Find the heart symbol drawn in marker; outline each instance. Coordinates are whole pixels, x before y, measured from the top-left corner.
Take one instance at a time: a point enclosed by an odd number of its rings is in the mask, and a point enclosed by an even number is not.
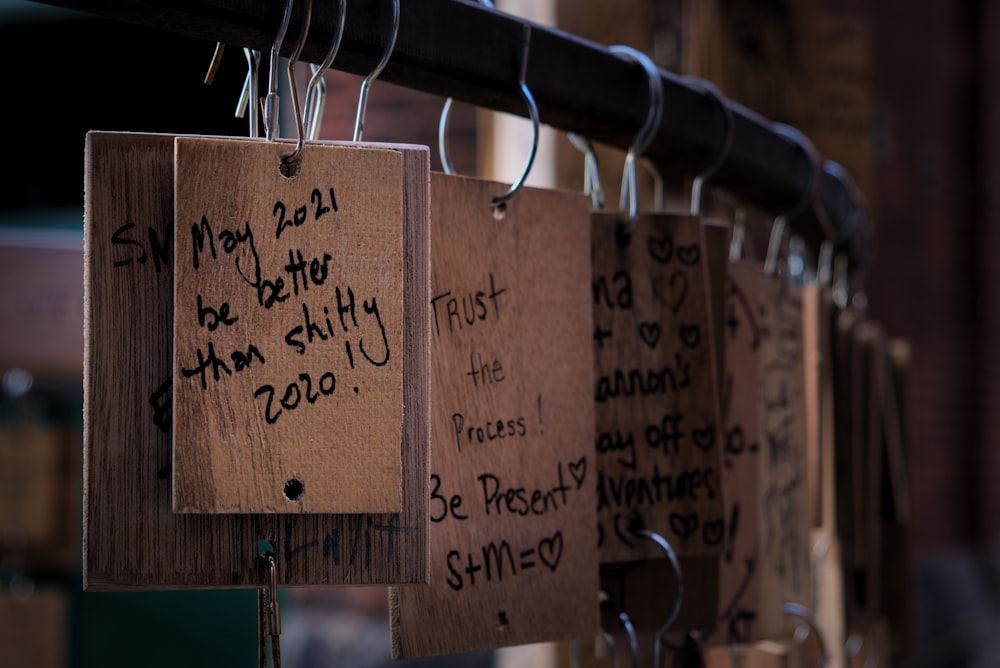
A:
[[[652,290],[655,298],[670,309],[675,315],[678,313],[686,298],[688,290],[688,280],[683,271],[679,270],[673,273],[667,281],[662,275],[654,279],[652,285]]]
[[[571,475],[577,484],[577,489],[581,488],[586,477],[587,466],[586,457],[584,456],[577,461],[568,463],[568,468]]]
[[[694,349],[700,342],[701,335],[700,328],[696,325],[682,325],[680,329],[680,336],[683,343],[688,347]]]
[[[661,331],[659,323],[653,322],[644,322],[639,324],[639,334],[641,339],[651,348],[655,348],[661,336]]]
[[[675,512],[670,514],[670,526],[673,532],[682,539],[685,539],[693,534],[697,530],[699,522],[696,513],[684,515]]]
[[[696,244],[692,244],[688,246],[677,246],[677,259],[683,264],[690,266],[697,264],[700,260],[700,247]]]
[[[563,540],[561,531],[557,531],[551,538],[546,538],[541,540],[538,547],[538,554],[539,558],[550,570],[554,571],[558,565],[561,558],[563,547]]]
[[[715,443],[715,430],[712,426],[708,426],[702,429],[694,429],[692,433],[692,439],[695,445],[704,451],[709,452]]]
[[[703,524],[703,536],[704,542],[708,545],[716,545],[720,543],[723,537],[724,527],[724,523],[722,519],[714,521],[708,521]]]
[[[647,250],[653,259],[662,264],[666,264],[670,260],[673,250],[673,239],[669,236],[665,236],[660,238],[652,237],[647,238]]]

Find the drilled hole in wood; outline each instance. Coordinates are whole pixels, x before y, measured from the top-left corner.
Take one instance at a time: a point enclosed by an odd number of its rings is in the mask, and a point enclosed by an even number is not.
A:
[[[500,203],[492,207],[493,218],[497,221],[503,220],[507,212],[507,208],[505,203]]]
[[[498,611],[498,620],[497,631],[506,631],[508,627],[509,623],[507,615],[505,611]]]
[[[299,175],[301,168],[301,158],[293,160],[288,160],[282,159],[279,168],[279,170],[285,178],[292,179]]]
[[[295,503],[300,502],[304,494],[304,486],[303,482],[296,478],[291,478],[285,483],[283,491],[284,497],[289,501]]]

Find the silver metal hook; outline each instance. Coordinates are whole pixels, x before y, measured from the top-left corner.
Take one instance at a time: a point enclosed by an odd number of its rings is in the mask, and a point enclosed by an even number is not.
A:
[[[730,262],[737,262],[742,258],[745,241],[747,214],[746,208],[742,206],[738,206],[735,211],[734,218],[733,232],[730,244],[729,253],[729,258]]]
[[[639,664],[639,658],[638,641],[635,629],[630,617],[625,611],[619,612],[619,620],[626,632],[628,637],[630,654],[633,668],[638,668]],[[659,665],[655,663],[653,665]]]
[[[492,199],[491,208],[502,211],[506,201],[513,197],[524,184],[529,174],[536,156],[539,142],[540,130],[540,121],[537,106],[533,96],[526,83],[526,79],[531,37],[531,25],[526,22],[523,26],[523,48],[520,66],[519,87],[522,97],[527,105],[533,130],[532,143],[526,165],[519,179],[503,194]]]
[[[653,666],[659,666],[660,657],[662,652],[663,636],[676,619],[680,612],[683,600],[683,576],[677,555],[667,540],[658,533],[642,528],[634,528],[630,531],[635,534],[649,539],[656,543],[665,554],[675,575],[677,586],[677,592],[672,610],[668,616],[661,625],[654,633],[653,646]]]
[[[360,142],[363,136],[364,119],[366,110],[368,93],[372,84],[387,64],[394,50],[398,35],[400,18],[400,0],[392,0],[392,21],[390,37],[382,56],[375,68],[362,82],[359,98],[356,120],[353,136],[353,141]]]
[[[249,137],[254,138],[259,137],[258,76],[261,53],[248,47],[244,47],[244,53],[248,63],[248,72],[237,105],[235,116],[242,119],[250,106],[251,112],[249,120]],[[254,101],[252,107],[250,101]]]
[[[450,114],[453,104],[453,98],[448,97],[443,106],[439,121],[438,132],[438,147],[440,159],[444,173],[453,176],[456,172],[449,158],[446,140],[450,119]],[[479,4],[494,10],[495,6],[492,0],[479,0]]]
[[[781,246],[783,242],[788,220],[798,215],[811,205],[815,206],[819,182],[820,164],[819,155],[814,146],[802,132],[795,127],[782,123],[772,123],[773,131],[801,149],[811,164],[808,186],[803,192],[798,202],[791,208],[778,215],[773,224],[764,266],[764,274],[769,275],[775,275],[777,271],[777,264]]]
[[[326,92],[325,75],[339,51],[344,32],[346,20],[346,0],[338,0],[337,9],[337,19],[334,39],[326,56],[320,64],[311,66],[312,75],[307,86],[305,112],[305,134],[308,140],[315,141],[318,137],[324,109]]]
[[[584,154],[584,195],[590,195],[592,210],[601,210],[604,205],[603,189],[600,180],[598,159],[592,141],[575,133],[568,133],[568,138],[572,145]]]
[[[815,635],[819,644],[820,652],[819,660],[817,665],[822,668],[827,665],[829,660],[825,642],[821,632],[815,619],[811,612],[804,606],[800,604],[791,602],[785,602],[784,609],[785,614],[799,618],[806,624],[808,631]]]
[[[661,123],[663,111],[663,89],[660,71],[651,58],[641,51],[626,45],[611,45],[609,51],[617,55],[624,55],[642,66],[647,74],[649,85],[649,105],[646,118],[626,154],[619,205],[619,209],[628,209],[629,220],[624,229],[625,233],[632,233],[638,221],[637,160],[655,136]]]
[[[278,64],[280,50],[285,38],[289,24],[294,0],[287,0],[282,20],[270,53],[268,81],[268,92],[265,99],[264,114],[265,135],[268,142],[272,142],[277,137],[279,104],[278,95]]]
[[[292,153],[282,157],[282,162],[286,165],[296,164],[300,157],[306,140],[303,115],[301,111],[297,82],[294,70],[306,42],[311,20],[312,0],[305,0],[305,12],[299,38],[287,61],[286,72],[291,93],[294,117],[296,122],[297,134],[296,146]]]
[[[725,121],[725,132],[722,147],[715,161],[693,180],[690,207],[690,214],[701,214],[702,192],[704,185],[725,163],[728,158],[732,148],[735,131],[734,116],[733,111],[717,87],[706,80],[694,77],[685,78],[692,87],[698,89],[716,100],[722,109]]]

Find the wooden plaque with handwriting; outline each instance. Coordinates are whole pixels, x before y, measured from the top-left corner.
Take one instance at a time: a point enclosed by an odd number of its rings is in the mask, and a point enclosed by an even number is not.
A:
[[[172,377],[174,135],[92,132],[86,137],[85,236],[86,341],[84,439],[84,577],[87,590],[255,587],[267,582],[267,571],[258,556],[258,541],[264,539],[274,544],[282,585],[424,583],[428,575],[428,481],[429,429],[421,431],[419,422],[403,433],[401,444],[403,467],[401,512],[388,514],[214,515],[177,514],[172,511],[171,476]],[[429,149],[404,145],[393,148],[402,155],[404,179],[404,274],[406,282],[429,289],[429,234],[418,234],[429,225]],[[429,348],[412,347],[404,358],[403,378],[429,382]],[[408,329],[428,326],[427,300],[410,305],[419,312],[405,322]],[[426,403],[426,392],[405,382],[402,399],[407,406]],[[409,331],[403,340],[420,341],[421,333]]]
[[[795,622],[784,613],[784,603],[795,602],[812,609],[811,546],[804,390],[802,297],[800,288],[783,277],[760,276],[758,284],[758,293],[764,332],[761,343],[758,400],[758,435],[761,451],[758,456],[759,478],[757,515],[760,563],[759,580],[763,596],[759,619],[762,633],[773,635],[789,628]]]
[[[491,212],[490,199],[506,189],[500,183],[434,173],[432,177],[433,264],[432,275],[432,370],[431,585],[391,589],[393,655],[398,658],[445,654],[585,636],[598,630],[597,536],[594,489],[591,312],[587,301],[590,276],[587,200],[582,194],[523,187],[507,204],[506,214],[498,221]]]
[[[592,247],[593,275],[591,297],[594,313],[593,346],[596,368],[595,386],[598,507],[602,563],[663,556],[652,541],[636,541],[627,530],[634,518],[667,539],[679,554],[717,554],[723,550],[724,526],[720,463],[721,426],[717,388],[716,353],[702,223],[696,215],[642,214],[633,233],[623,234],[617,213],[592,214]]]
[[[397,512],[400,508],[400,444],[402,429],[402,376],[404,304],[427,299],[420,286],[403,285],[403,172],[399,151],[310,144],[303,148],[299,173],[287,178],[279,168],[288,144],[234,139],[179,137],[175,143],[175,210],[174,509],[179,512],[288,513]],[[428,404],[408,405],[406,420],[429,420]]]

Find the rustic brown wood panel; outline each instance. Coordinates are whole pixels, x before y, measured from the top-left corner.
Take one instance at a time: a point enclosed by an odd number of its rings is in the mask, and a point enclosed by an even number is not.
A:
[[[596,371],[595,400],[597,405],[598,495],[602,563],[660,557],[658,548],[651,541],[636,541],[627,528],[635,519],[667,539],[679,554],[716,554],[722,551],[724,529],[720,463],[721,436],[710,286],[707,277],[708,258],[699,217],[667,214],[641,214],[634,232],[623,235],[617,213],[593,213],[593,268],[594,343]]]
[[[268,516],[231,515],[223,516],[178,515],[171,511],[170,461],[173,294],[173,135],[92,132],[87,137],[85,183],[85,242],[86,334],[84,454],[84,587],[89,590],[254,587],[267,582],[267,571],[258,557],[258,540],[269,540],[274,547],[282,585],[426,582],[428,578],[428,433],[405,435],[403,493],[407,502],[399,514]],[[404,374],[429,379],[429,350],[407,350]],[[404,195],[404,209],[426,216],[430,206],[426,192],[417,189]],[[408,170],[428,169],[427,148],[401,148]],[[404,241],[420,258],[426,254],[430,239],[413,235]],[[412,281],[429,285],[430,277],[419,273],[421,264],[406,259]]]
[[[433,331],[432,399],[431,584],[391,589],[393,654],[400,659],[586,636],[598,628],[598,567],[595,488],[592,323],[588,294],[591,279],[589,221],[586,197],[565,191],[522,188],[507,204],[504,216],[491,214],[490,201],[508,187],[499,183],[436,173],[432,175],[433,269],[432,325]]]
[[[179,137],[175,143],[175,212],[174,509],[179,512],[297,513],[398,512],[400,508],[400,443],[405,421],[429,420],[430,409],[418,380],[404,419],[402,357],[406,346],[426,347],[425,342],[403,342],[404,319],[413,313],[409,305],[428,301],[422,285],[403,283],[403,180],[424,179],[408,187],[428,189],[426,170],[406,175],[400,151],[316,144],[304,146],[294,176],[285,176],[279,167],[291,148],[286,144],[232,139]],[[412,217],[404,223],[420,228],[412,234],[428,237],[430,221]],[[429,265],[429,257],[412,259]]]

